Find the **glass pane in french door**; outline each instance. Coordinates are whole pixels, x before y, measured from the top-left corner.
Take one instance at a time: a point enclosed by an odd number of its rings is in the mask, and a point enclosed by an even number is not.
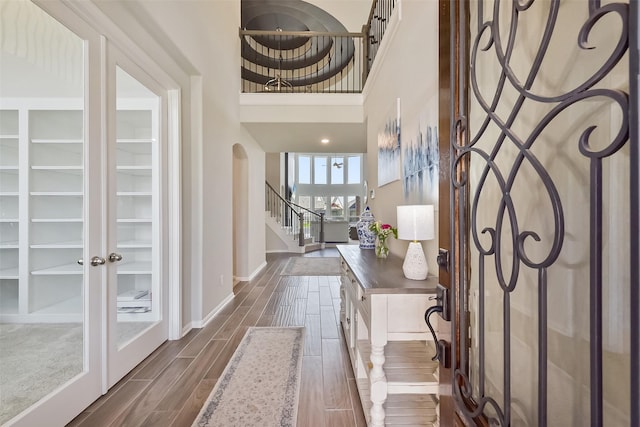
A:
[[[158,198],[158,121],[159,97],[117,66],[116,75],[117,98],[116,137],[116,226],[117,246],[116,251],[110,254],[110,261],[117,263],[117,341],[119,348],[130,341],[161,317],[157,272]]]
[[[29,1],[2,1],[0,6],[0,161],[0,425],[5,423],[84,371],[84,316],[85,277],[82,265],[85,233],[84,210],[85,153],[84,70],[84,41],[64,26]]]

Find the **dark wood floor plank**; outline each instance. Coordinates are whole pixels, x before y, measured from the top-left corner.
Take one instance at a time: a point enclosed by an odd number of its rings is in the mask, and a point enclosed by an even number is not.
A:
[[[196,330],[189,334],[189,340],[183,340],[169,341],[164,344],[168,344],[155,352],[147,358],[148,362],[140,365],[132,372],[132,379],[155,379],[177,356],[181,354],[185,347],[189,345],[193,339],[195,339],[200,332]]]
[[[229,319],[219,331],[215,335],[214,333],[213,339],[217,340],[226,339],[230,338],[235,332],[238,326],[243,320],[246,315],[251,311],[251,307],[241,307],[243,306],[237,308],[235,312],[231,315]]]
[[[308,282],[309,287],[308,292],[319,292],[319,285],[318,276],[312,276],[314,277],[309,277]]]
[[[324,415],[325,414],[323,397],[324,393],[322,385],[323,381],[322,376],[322,358],[317,356],[304,356],[303,359],[301,385],[298,410],[297,425],[308,427],[322,427],[326,425]]]
[[[257,326],[264,327],[268,327],[273,325],[274,314],[267,314],[263,312],[256,325]]]
[[[319,286],[320,300],[320,306],[332,306],[333,304],[330,288],[327,284],[323,285],[322,284]]]
[[[110,425],[126,410],[130,403],[138,397],[150,385],[151,381],[143,380],[129,380],[119,388],[118,392],[108,397],[100,407],[94,411],[79,424],[81,427],[106,426]]]
[[[196,357],[179,379],[168,390],[166,396],[157,406],[154,410],[164,411],[168,410],[172,411],[176,411],[180,410],[189,396],[205,374],[215,362],[226,342],[222,340],[212,340],[205,348],[197,358]]]
[[[322,364],[323,386],[325,409],[351,409],[351,401],[348,387],[348,383],[339,339],[322,339]]]
[[[333,308],[332,306],[321,306],[321,318],[322,338],[338,338],[338,329]]]
[[[270,315],[275,315],[275,313],[277,309],[280,305],[283,297],[283,292],[280,292],[276,291],[272,293],[271,297],[264,310],[264,313]]]
[[[291,324],[294,313],[293,314],[294,308],[290,305],[280,305],[277,309],[274,315],[273,326],[283,327]]]
[[[357,388],[356,380],[352,378],[348,379],[348,383],[352,406],[354,414],[355,422],[355,427],[366,427],[367,425],[364,412],[363,411],[359,394]]]
[[[142,427],[166,427],[173,426],[173,421],[177,415],[177,411],[168,411],[156,411],[152,412],[141,426]]]
[[[113,425],[120,427],[133,427],[142,424],[152,410],[153,411],[158,404],[165,396],[168,390],[184,372],[194,359],[190,358],[176,358],[169,365],[150,385],[138,398],[133,401],[119,417],[114,421]]]
[[[196,357],[204,348],[212,338],[229,319],[231,315],[219,315],[210,321],[205,328],[202,328],[200,333],[194,337],[188,345],[179,353],[178,357]]]
[[[352,410],[326,410],[325,413],[325,422],[327,426],[336,427],[354,427],[354,418]]]
[[[198,385],[191,395],[190,395],[185,404],[178,414],[172,425],[177,427],[184,426],[191,426],[191,425],[200,411],[202,407],[212,391],[217,379],[203,379]]]
[[[305,326],[305,318],[306,308],[307,304],[305,299],[296,299],[291,307],[292,309],[290,322],[286,325],[291,326]]]
[[[304,356],[322,356],[322,343],[321,328],[320,315],[312,314],[308,314],[305,321]]]
[[[320,314],[320,307],[319,292],[308,292],[306,313],[309,314]]]
[[[231,357],[237,348],[232,345],[230,345],[228,341],[220,341],[225,343],[223,347],[218,354],[216,359],[204,376],[203,379],[214,379],[219,378]]]

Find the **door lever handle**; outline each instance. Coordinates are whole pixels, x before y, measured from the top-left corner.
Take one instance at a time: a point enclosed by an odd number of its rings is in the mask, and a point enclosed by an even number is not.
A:
[[[441,357],[438,344],[438,339],[434,329],[430,321],[430,316],[434,313],[443,311],[443,307],[440,305],[435,305],[428,308],[425,313],[425,321],[433,337],[433,340],[436,345],[436,353],[431,360],[435,361],[436,360],[440,361]]]
[[[424,320],[431,332],[436,349],[436,353],[430,360],[436,360],[447,369],[451,367],[451,353],[449,343],[444,340],[439,340],[434,329],[430,318],[433,313],[439,313],[445,320],[449,320],[448,318],[447,309],[446,288],[442,287],[438,284],[438,298],[436,298],[440,304],[433,305],[427,309],[424,314]]]

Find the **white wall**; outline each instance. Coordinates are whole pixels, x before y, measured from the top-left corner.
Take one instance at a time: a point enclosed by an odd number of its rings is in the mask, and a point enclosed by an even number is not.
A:
[[[412,135],[413,129],[406,129],[405,123],[415,121],[416,117],[426,109],[434,111],[435,123],[437,125],[438,94],[438,3],[434,1],[402,0],[402,21],[393,21],[399,17],[392,18],[375,61],[374,68],[365,88],[365,113],[367,117],[367,161],[366,170],[369,190],[375,190],[375,199],[369,199],[368,203],[376,219],[397,226],[396,209],[397,205],[418,203],[414,195],[405,198],[401,180],[378,187],[377,134],[389,112],[395,105],[397,97],[401,99],[401,136]],[[436,275],[437,235],[436,229],[436,239],[423,243],[431,273]],[[409,242],[391,239],[390,246],[391,252],[404,257]],[[436,210],[435,224],[438,223]]]
[[[261,268],[265,261],[264,203],[265,156],[263,151],[241,125],[238,118],[238,94],[240,90],[239,40],[236,36],[240,19],[240,0],[220,0],[216,1],[180,1],[142,2],[141,6],[158,27],[162,29],[183,57],[188,60],[202,77],[202,154],[191,167],[202,170],[202,227],[194,223],[189,236],[185,236],[185,245],[190,245],[192,240],[202,237],[202,257],[194,263],[197,269],[199,260],[201,265],[202,289],[200,293],[198,283],[184,283],[184,287],[192,287],[191,299],[193,312],[191,319],[185,319],[185,325],[192,320],[195,324],[204,319],[232,294],[233,264],[232,241],[232,213],[233,145],[237,143],[242,145],[247,155],[249,177],[248,178],[249,222],[248,227],[249,243],[246,249],[248,271],[252,273]],[[191,205],[196,205],[200,202],[194,199]],[[185,206],[185,211],[190,213],[189,206]]]

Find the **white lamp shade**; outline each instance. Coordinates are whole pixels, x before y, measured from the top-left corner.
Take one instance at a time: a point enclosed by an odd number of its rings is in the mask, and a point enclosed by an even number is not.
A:
[[[398,239],[403,240],[421,241],[422,240],[430,240],[434,238],[434,210],[433,205],[403,205],[397,207],[397,221]]]

